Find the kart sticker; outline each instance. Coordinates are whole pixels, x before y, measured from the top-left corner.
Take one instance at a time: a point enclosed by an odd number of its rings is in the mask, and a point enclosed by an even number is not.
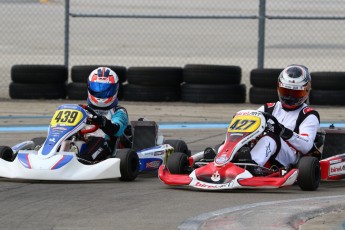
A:
[[[83,118],[83,114],[81,111],[70,109],[62,109],[56,111],[51,121],[50,125],[53,127],[58,125],[67,126],[76,126]]]
[[[345,174],[345,162],[341,162],[343,163],[339,163],[330,165],[330,169],[328,170],[330,170],[329,175],[331,176]]]
[[[253,116],[236,116],[231,122],[228,128],[228,132],[253,132],[257,129],[259,128],[261,121],[259,117]]]

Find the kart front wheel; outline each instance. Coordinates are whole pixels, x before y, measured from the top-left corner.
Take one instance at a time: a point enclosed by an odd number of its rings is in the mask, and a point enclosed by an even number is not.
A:
[[[318,159],[314,157],[309,156],[305,156],[300,159],[297,165],[299,172],[297,180],[297,183],[302,190],[309,191],[316,191],[319,186],[321,177],[320,172],[320,165]]]
[[[7,161],[13,161],[13,152],[11,148],[7,146],[0,146],[0,158]]]
[[[191,154],[186,143],[182,140],[169,139],[164,141],[164,144],[168,144],[174,148],[174,152],[180,152],[184,153],[188,156],[192,155]]]
[[[167,167],[168,169],[171,174],[185,174],[188,172],[187,169],[189,164],[188,160],[188,156],[184,153],[180,152],[174,152],[174,153],[170,155],[170,156],[167,160]]]
[[[120,180],[125,181],[132,181],[138,176],[139,170],[139,158],[137,154],[134,150],[130,149],[118,149],[115,157],[120,159],[120,169],[121,175]]]

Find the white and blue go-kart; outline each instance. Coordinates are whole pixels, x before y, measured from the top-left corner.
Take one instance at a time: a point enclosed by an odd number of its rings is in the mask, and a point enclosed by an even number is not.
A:
[[[139,121],[131,122],[127,130],[130,134],[120,138],[111,157],[96,163],[90,163],[78,157],[78,154],[82,152],[86,146],[83,136],[87,133],[96,131],[99,127],[95,124],[88,124],[88,117],[96,113],[90,108],[72,104],[66,104],[58,107],[52,118],[48,129],[48,133],[47,137],[38,137],[31,140],[22,142],[11,147],[5,146],[0,146],[0,177],[15,179],[76,181],[118,178],[124,181],[131,181],[135,179],[140,171],[156,171],[172,152],[177,151],[189,153],[186,145],[183,141],[175,140],[165,140],[159,133],[155,122],[145,121]],[[153,131],[152,127],[156,128],[154,134]],[[156,144],[162,142],[160,146]]]

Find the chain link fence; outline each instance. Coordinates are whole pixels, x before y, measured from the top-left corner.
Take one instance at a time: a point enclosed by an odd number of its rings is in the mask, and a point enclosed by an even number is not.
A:
[[[0,69],[0,98],[8,98],[8,86],[11,81],[11,67],[16,64],[68,64],[69,68],[75,65],[119,65],[128,67],[135,66],[182,66],[189,64],[239,65],[242,69],[242,82],[249,85],[249,72],[256,67],[272,68],[282,68],[289,64],[298,63],[308,66],[311,71],[345,71],[344,63],[345,51],[345,1],[339,0],[320,1],[294,0],[246,0],[242,1],[228,0],[176,0],[172,1],[154,0],[6,0],[0,0],[1,25],[0,54],[1,58]]]

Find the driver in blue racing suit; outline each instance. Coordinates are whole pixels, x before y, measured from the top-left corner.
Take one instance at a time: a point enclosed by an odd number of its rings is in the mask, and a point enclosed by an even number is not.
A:
[[[128,115],[126,109],[118,105],[118,100],[117,96],[119,88],[119,78],[115,72],[109,68],[105,67],[99,67],[91,72],[88,78],[88,92],[87,105],[97,113],[97,116],[92,116],[90,120],[98,125],[99,129],[94,132],[90,133],[84,135],[87,145],[86,149],[79,154],[79,157],[90,162],[97,162],[105,159],[113,153],[117,140],[117,139],[123,135],[128,123]]]
[[[258,110],[271,114],[278,120],[278,124],[272,124],[272,130],[266,135],[262,137],[250,152],[252,160],[260,166],[264,166],[268,161],[279,167],[284,166],[288,166],[291,164],[295,164],[298,159],[297,153],[306,154],[312,149],[320,122],[319,113],[311,108],[305,103],[308,97],[311,86],[311,77],[306,66],[298,65],[290,65],[282,71],[278,78],[277,91],[278,91],[279,101],[274,103],[268,103],[260,107]]]

